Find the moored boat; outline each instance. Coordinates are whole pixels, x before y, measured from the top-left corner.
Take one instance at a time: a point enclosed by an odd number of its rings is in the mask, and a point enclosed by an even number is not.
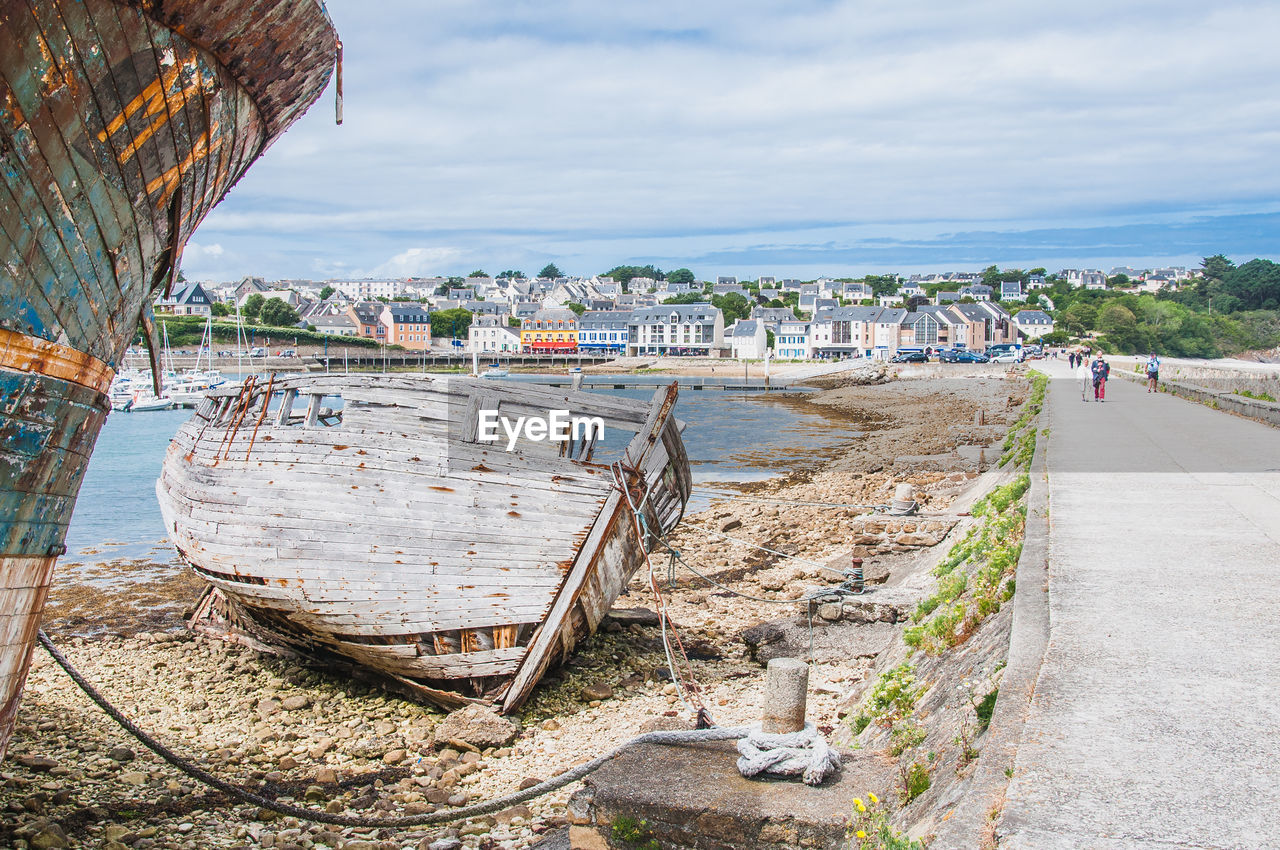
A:
[[[257,158],[320,94],[332,73],[338,50],[336,34],[321,4],[312,0],[166,0],[162,4],[112,0],[0,0],[0,339],[0,667],[0,757],[12,728],[54,564],[61,551],[83,473],[110,405],[111,380],[138,325],[149,325],[152,295],[175,281],[183,247],[196,226]]]
[[[177,434],[168,451],[156,491],[170,536],[181,556],[211,585],[192,618],[192,627],[236,637],[258,648],[270,647],[330,661],[356,672],[375,672],[417,696],[447,707],[483,700],[510,712],[520,706],[546,670],[595,629],[644,558],[645,546],[678,524],[691,490],[690,472],[674,408],[677,386],[660,389],[650,402],[545,387],[458,377],[315,375],[251,381],[239,390],[215,390]]]

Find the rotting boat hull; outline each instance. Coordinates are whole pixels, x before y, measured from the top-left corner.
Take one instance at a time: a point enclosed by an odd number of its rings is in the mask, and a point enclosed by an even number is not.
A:
[[[256,159],[319,95],[329,78],[337,52],[336,34],[319,3],[282,0],[163,0],[145,4],[108,0],[0,0],[0,758],[11,733],[52,572],[97,435],[110,408],[107,394],[117,364],[138,326],[149,314],[151,295],[175,278],[183,245],[195,227]]]
[[[335,663],[355,674],[375,673],[413,694],[451,709],[470,701],[493,702],[506,712],[519,708],[548,667],[567,656],[579,640],[593,632],[644,559],[645,546],[680,522],[692,483],[674,407],[677,391],[674,383],[647,402],[519,384],[439,376],[314,376],[262,380],[243,389],[215,391],[178,432],[168,451],[156,492],[172,541],[186,561],[212,585],[193,616],[192,627],[234,636],[259,648],[278,648]],[[569,444],[523,440],[514,449],[481,439],[482,410],[511,418],[553,411],[600,417],[606,430],[632,435],[625,444],[582,438]],[[333,396],[342,396],[342,412],[331,410]],[[607,451],[619,455],[616,466],[603,460]]]

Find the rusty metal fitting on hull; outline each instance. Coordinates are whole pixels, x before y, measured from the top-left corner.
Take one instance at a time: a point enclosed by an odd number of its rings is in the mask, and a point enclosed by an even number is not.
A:
[[[17,371],[38,374],[74,383],[105,395],[109,392],[115,372],[108,364],[88,354],[58,343],[6,329],[0,327],[0,367]]]

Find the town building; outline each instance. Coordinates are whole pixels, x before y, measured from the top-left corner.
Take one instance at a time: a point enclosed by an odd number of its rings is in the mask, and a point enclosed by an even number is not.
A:
[[[425,351],[431,346],[431,330],[428,307],[418,303],[391,303],[383,306],[378,318],[386,330],[384,339],[386,343],[400,346],[407,349]]]
[[[584,312],[578,321],[578,350],[585,353],[625,353],[628,336],[628,327],[631,315],[630,311],[601,310]]]
[[[356,329],[356,335],[381,342],[386,342],[387,327],[380,321],[380,314],[383,305],[379,302],[369,301],[356,301],[347,308],[347,315],[352,321]]]
[[[173,290],[168,297],[161,296],[154,303],[154,310],[170,313],[174,315],[187,315],[210,316],[212,300],[202,285],[197,282],[186,282]]]
[[[810,322],[796,319],[787,319],[780,322],[775,335],[775,353],[778,358],[790,360],[806,360],[811,359],[813,355]]]
[[[1022,289],[1022,285],[1020,281],[1002,281],[1000,285],[1000,301],[1022,301],[1024,297]]]
[[[724,346],[724,321],[722,312],[710,304],[701,302],[692,304],[671,304],[639,309],[632,312],[628,326],[627,354],[631,356],[656,355],[692,355],[709,356]]]
[[[1054,331],[1054,320],[1046,313],[1040,310],[1022,310],[1012,317],[1019,334],[1028,339],[1037,339]]]
[[[876,324],[881,315],[891,311],[881,307],[858,307],[839,307],[815,312],[811,324],[811,346],[812,356],[819,358],[862,357],[871,356],[876,347]]]
[[[521,350],[526,353],[574,353],[577,348],[578,317],[574,312],[566,308],[548,308],[539,310],[531,316],[523,320],[520,329]]]
[[[357,336],[357,326],[347,313],[323,313],[313,315],[307,320],[310,325],[314,326],[317,332],[332,336]]]
[[[745,359],[760,359],[764,357],[767,349],[767,333],[763,322],[750,319],[744,319],[737,322],[725,332],[731,348],[731,354],[734,358]]]
[[[519,329],[508,326],[505,316],[481,315],[474,317],[468,331],[467,351],[485,354],[515,354],[521,351],[521,337]]]

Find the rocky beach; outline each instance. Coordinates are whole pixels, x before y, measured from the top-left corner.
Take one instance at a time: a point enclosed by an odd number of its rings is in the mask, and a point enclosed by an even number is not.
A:
[[[119,581],[100,567],[60,564],[45,615],[45,629],[82,673],[134,722],[190,761],[265,797],[374,821],[486,800],[554,776],[653,728],[689,728],[688,711],[669,676],[649,574],[639,572],[603,627],[564,667],[551,671],[523,711],[509,719],[473,711],[455,716],[297,662],[189,633],[182,620],[202,584],[178,565],[118,562]],[[1000,442],[1027,395],[1025,380],[998,368],[942,372],[931,367],[865,386],[844,376],[827,377],[825,390],[796,399],[857,423],[863,436],[828,450],[780,460],[778,477],[750,485],[719,485],[708,509],[688,515],[669,543],[703,578],[654,552],[655,582],[677,626],[702,700],[718,725],[746,724],[758,718],[765,657],[795,636],[774,634],[816,618],[798,599],[814,588],[838,584],[851,556],[864,557],[868,582],[893,587],[921,554],[941,542],[959,519],[950,506],[1000,454]],[[8,758],[0,768],[0,844],[21,848],[359,848],[529,847],[564,825],[570,787],[484,817],[432,828],[342,827],[299,821],[209,790],[152,754],[95,707],[42,649],[36,652]],[[862,692],[873,659],[898,627],[896,613],[872,613],[851,626],[852,639],[815,644],[808,717],[829,735]],[[912,487],[919,515],[895,518],[869,508],[890,503],[903,483]]]

